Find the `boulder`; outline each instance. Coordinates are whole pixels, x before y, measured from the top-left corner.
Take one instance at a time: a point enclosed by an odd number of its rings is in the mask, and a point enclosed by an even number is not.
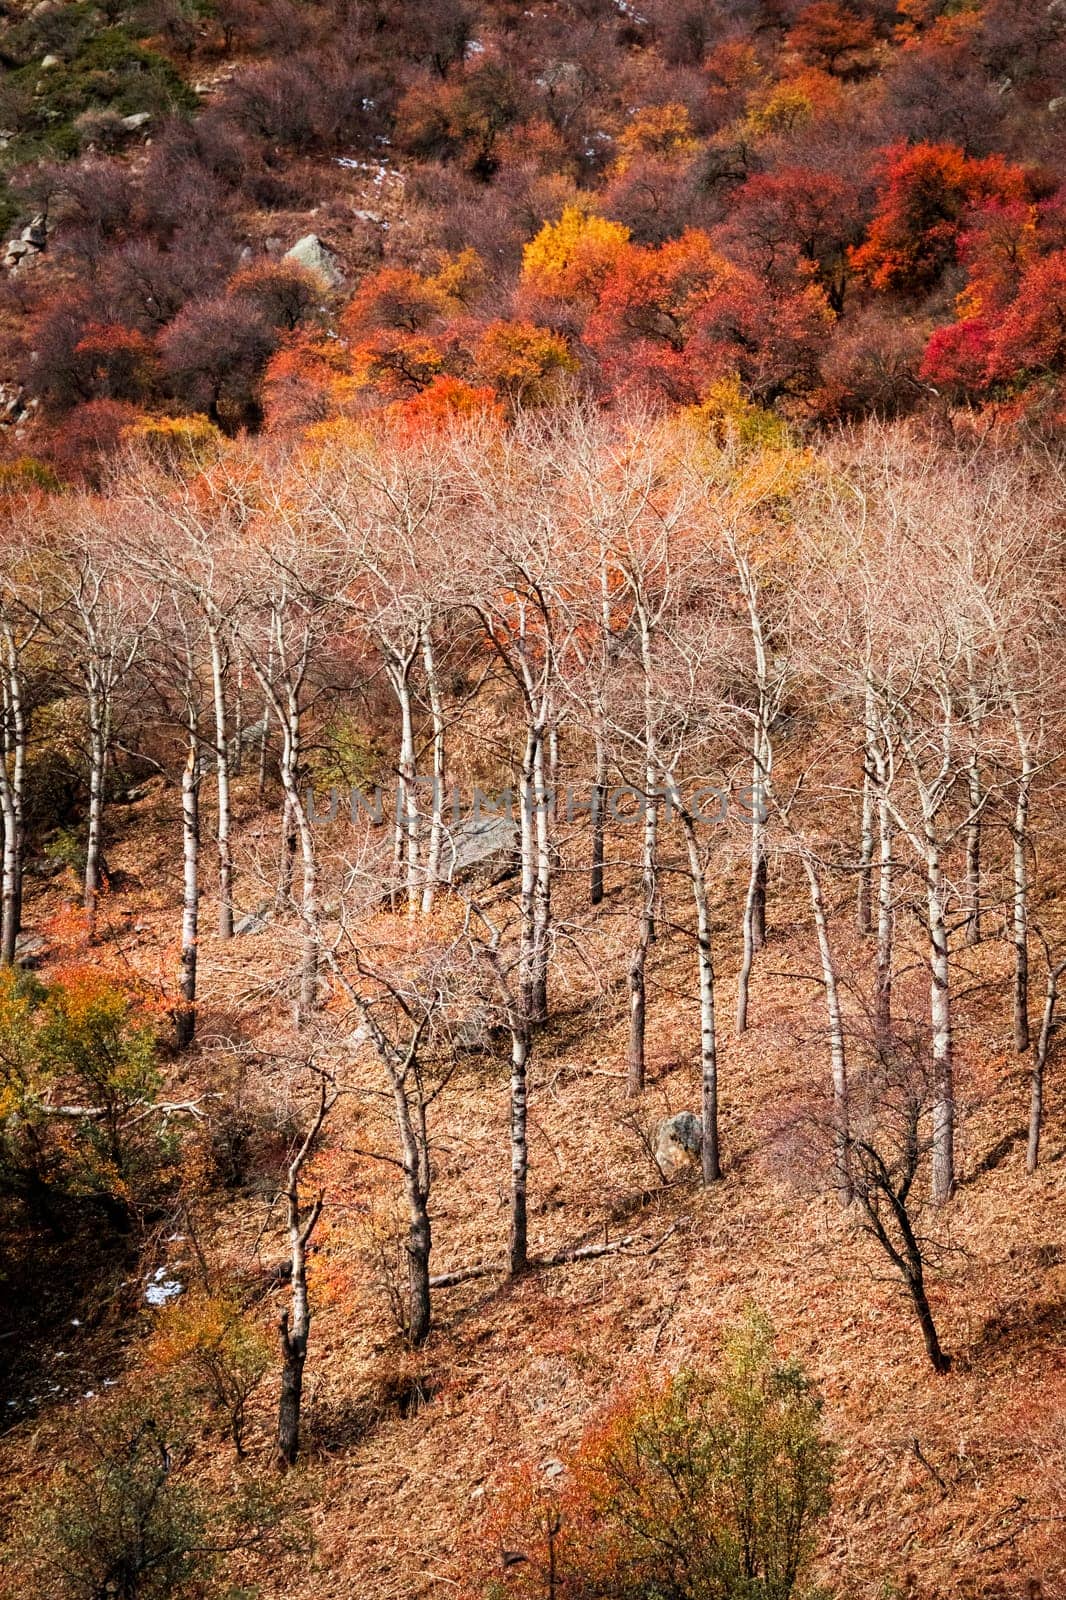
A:
[[[517,822],[507,815],[470,817],[447,831],[442,850],[441,875],[446,883],[455,883],[474,876],[497,881],[513,874],[517,867],[519,832]]]
[[[264,721],[260,719],[254,723],[242,727],[239,735],[235,734],[230,737],[227,748],[230,761],[235,761],[239,753],[257,744],[262,738],[264,731]],[[204,773],[213,772],[217,764],[217,757],[212,749],[204,749],[201,756],[201,766]]]
[[[453,1051],[457,1054],[485,1054],[493,1050],[494,1044],[493,1028],[487,1014],[479,1009],[473,1011],[458,1022],[453,1031],[451,1041]]]
[[[1066,111],[1066,96],[1060,96],[1054,98],[1048,102],[1047,109],[1050,114],[1056,116],[1060,115]]]
[[[701,1118],[688,1111],[677,1114],[665,1120],[659,1127],[655,1151],[656,1159],[665,1177],[672,1178],[686,1171],[691,1171],[700,1165],[702,1158],[703,1135]]]
[[[255,911],[247,913],[239,918],[234,925],[233,931],[235,936],[242,935],[255,935],[264,932],[270,924],[273,911],[273,900],[266,900],[259,905]]]
[[[42,70],[51,70],[61,66],[60,58],[54,54],[47,54],[42,60],[40,64]]]
[[[303,237],[285,253],[282,259],[295,263],[317,274],[331,288],[338,288],[345,282],[338,257],[322,243],[318,236],[312,233]]]
[[[0,424],[11,424],[17,422],[26,413],[26,405],[24,393],[21,387],[11,384],[0,384]]]
[[[34,216],[30,223],[21,231],[20,238],[33,249],[38,250],[44,249],[47,243],[47,223],[45,214],[41,213]]]
[[[16,964],[25,969],[35,969],[40,965],[46,950],[46,941],[42,935],[30,932],[20,932],[16,937],[15,952]]]
[[[124,129],[131,132],[139,130],[152,120],[152,112],[139,112],[122,117],[121,122]]]
[[[361,1020],[347,1037],[346,1042],[347,1047],[353,1051],[358,1051],[373,1043],[373,1032],[365,1020]]]

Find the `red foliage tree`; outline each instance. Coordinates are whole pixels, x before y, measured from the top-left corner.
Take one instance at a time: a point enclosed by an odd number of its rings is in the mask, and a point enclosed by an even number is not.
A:
[[[993,342],[992,329],[984,317],[972,317],[936,330],[929,341],[919,371],[921,379],[956,396],[978,392],[987,387],[989,376],[989,363]]]
[[[493,389],[487,386],[475,386],[448,374],[433,379],[418,393],[389,407],[388,413],[404,432],[410,434],[432,433],[452,426],[459,417],[478,416],[503,421],[504,414]]]
[[[120,325],[89,324],[74,347],[73,356],[79,367],[79,386],[95,398],[113,400],[142,401],[154,387],[157,378],[158,358],[152,342],[143,334]]]
[[[730,221],[719,234],[731,247],[731,252],[759,271],[762,276],[778,283],[793,283],[798,275],[814,273],[836,314],[842,312],[849,273],[849,252],[862,238],[863,220],[861,201],[853,186],[836,175],[787,166],[773,173],[754,175],[732,196]]]
[[[135,406],[121,400],[99,399],[74,407],[50,432],[47,455],[61,477],[97,488],[108,459],[118,450],[125,430],[137,422],[140,414]]]
[[[266,367],[262,387],[262,401],[267,427],[272,431],[288,433],[337,417],[347,409],[351,386],[348,352],[340,342],[305,332],[298,332],[283,342]]]
[[[441,292],[431,281],[405,267],[387,267],[370,275],[365,279],[345,310],[341,323],[343,331],[350,337],[360,338],[379,330],[392,330],[410,333],[427,330],[438,322],[442,308]]]
[[[967,210],[987,200],[1014,201],[1026,199],[1030,189],[1025,171],[997,156],[973,160],[951,145],[896,146],[886,153],[886,175],[879,205],[865,242],[852,253],[853,264],[878,289],[918,294],[931,288],[955,257]]]
[[[599,357],[602,381],[610,388],[657,388],[679,403],[692,403],[715,379],[734,371],[761,402],[812,387],[817,378],[818,356],[833,321],[823,292],[812,282],[796,291],[780,293],[722,256],[705,233],[691,230],[656,251],[630,246],[620,252],[584,328],[584,341]]]
[[[989,375],[1001,379],[1009,379],[1019,374],[1062,373],[1066,368],[1066,249],[1049,255],[1033,263],[1023,277],[1016,300],[1001,320],[993,338],[989,361]]]

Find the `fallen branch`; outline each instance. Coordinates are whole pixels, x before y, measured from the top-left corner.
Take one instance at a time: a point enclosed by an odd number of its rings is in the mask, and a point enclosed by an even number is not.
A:
[[[660,1249],[678,1228],[675,1222],[662,1236],[645,1249],[630,1252],[628,1248],[634,1244],[636,1236],[631,1234],[614,1241],[573,1247],[544,1257],[531,1257],[529,1263],[529,1271],[553,1268],[564,1265],[573,1264],[614,1254],[631,1253],[642,1258],[650,1256]],[[495,1261],[479,1263],[430,1278],[430,1290],[447,1288],[476,1279],[503,1273],[500,1262]]]
[[[217,1094],[208,1094],[195,1101],[156,1102],[146,1105],[140,1102],[129,1108],[123,1119],[134,1124],[154,1115],[161,1115],[165,1118],[180,1113],[191,1115],[198,1120],[203,1120],[207,1113],[201,1108],[204,1100],[222,1098]],[[47,1102],[41,1102],[38,1109],[46,1116],[78,1120],[101,1120],[107,1113],[107,1108],[88,1105],[53,1105]]]
[[[435,1276],[430,1277],[430,1289],[435,1290],[449,1287],[479,1278],[502,1273],[503,1269],[499,1261],[485,1262]]]

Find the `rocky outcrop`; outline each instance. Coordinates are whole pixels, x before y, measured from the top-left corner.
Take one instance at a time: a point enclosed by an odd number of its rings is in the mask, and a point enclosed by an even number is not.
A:
[[[23,228],[19,236],[8,241],[5,247],[3,262],[5,268],[13,270],[44,250],[47,244],[47,219],[43,213],[35,216],[27,226]]]

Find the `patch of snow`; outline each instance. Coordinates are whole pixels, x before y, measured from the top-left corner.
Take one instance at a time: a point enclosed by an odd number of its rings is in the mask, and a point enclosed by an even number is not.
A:
[[[168,1276],[169,1269],[163,1265],[147,1280],[144,1298],[148,1304],[154,1307],[162,1307],[182,1294],[185,1287],[178,1279]]]
[[[476,39],[471,39],[466,43],[464,54],[467,59],[484,53],[485,47],[483,43]]]

